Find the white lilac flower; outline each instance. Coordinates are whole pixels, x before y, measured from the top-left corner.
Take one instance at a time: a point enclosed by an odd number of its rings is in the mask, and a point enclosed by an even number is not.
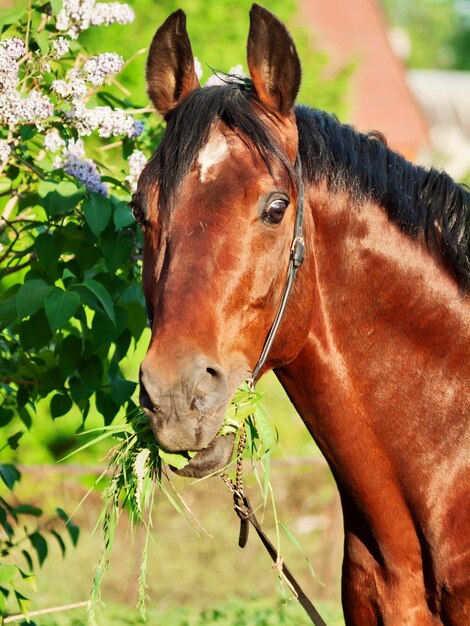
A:
[[[108,25],[114,23],[125,24],[133,21],[135,16],[133,10],[126,4],[121,4],[116,2],[108,3],[96,3],[96,0],[63,0],[63,5],[57,17],[56,26],[57,30],[62,31],[67,31],[68,36],[75,40],[81,32],[87,29],[92,25]]]
[[[54,106],[47,96],[37,91],[31,91],[27,97],[23,100],[25,116],[25,121],[35,121],[45,119],[51,117],[54,110]]]
[[[205,84],[205,86],[223,85],[231,81],[231,77],[234,77],[235,79],[242,78],[246,78],[246,74],[244,73],[242,65],[239,64],[229,69],[231,70],[226,74],[218,74],[216,73],[209,77]]]
[[[86,30],[91,25],[90,16],[93,11],[95,4],[95,0],[64,0],[61,9],[57,15],[56,26],[57,30],[62,31],[66,31],[71,38],[76,39],[82,30]]]
[[[55,167],[62,167],[66,173],[75,178],[86,186],[88,190],[108,196],[108,187],[101,181],[101,177],[95,163],[90,159],[85,156],[85,149],[82,139],[75,140],[71,139],[68,143],[67,147],[63,150],[62,154],[55,159],[54,163]]]
[[[60,37],[52,42],[52,45],[54,49],[54,59],[58,59],[64,56],[70,50],[70,45],[68,41],[64,37],[60,36]]]
[[[51,129],[45,136],[44,141],[44,148],[48,151],[55,153],[65,147],[65,142],[60,135],[59,131],[55,128]]]
[[[201,80],[203,73],[203,71],[201,63],[197,57],[194,57],[194,66],[196,75],[199,81]]]
[[[70,139],[67,144],[67,152],[69,155],[73,155],[80,158],[85,157],[85,149],[83,140],[80,138],[76,139]]]
[[[90,109],[86,108],[82,103],[75,103],[71,110],[67,115],[68,120],[77,130],[80,136],[85,136],[90,135],[94,130],[98,131],[99,136],[106,138],[113,136],[127,135],[129,137],[137,137],[143,132],[143,126],[141,122],[137,121],[130,115],[126,114],[124,110],[118,109],[113,109],[108,106],[100,106]]]
[[[147,158],[144,153],[139,150],[134,150],[128,158],[129,168],[129,174],[126,178],[127,183],[128,181],[130,187],[133,192],[137,190],[137,183],[140,175],[147,162]]]
[[[13,60],[17,60],[24,55],[26,51],[24,42],[20,39],[15,37],[14,38],[10,38],[0,42],[0,56],[6,56]]]
[[[47,96],[37,91],[31,91],[26,98],[22,98],[18,92],[14,91],[7,91],[0,94],[0,121],[11,126],[21,122],[33,122],[37,125],[43,120],[52,116],[54,107]]]
[[[74,69],[69,72],[68,81],[62,80],[54,80],[51,86],[52,90],[58,95],[63,98],[71,97],[74,100],[79,100],[83,99],[87,92],[87,86],[80,70]]]
[[[113,23],[117,23],[123,25],[131,22],[136,18],[133,10],[129,5],[116,2],[111,2],[109,3],[97,3],[91,16],[91,25],[109,25]]]
[[[115,53],[105,53],[91,57],[84,65],[84,71],[86,75],[86,80],[95,86],[102,85],[107,75],[114,73],[118,73],[122,68],[124,63],[123,58],[119,55]]]
[[[63,98],[65,98],[69,95],[70,91],[68,83],[64,80],[58,79],[59,80],[54,80],[52,83],[51,88],[56,94]]]
[[[11,153],[11,148],[7,141],[4,140],[0,140],[0,165],[2,165],[7,162],[9,157]]]
[[[10,91],[16,89],[19,81],[18,74],[18,66],[17,62],[10,58],[6,56],[0,55],[0,91],[3,92]]]
[[[17,38],[11,38],[0,42],[0,88],[2,93],[16,88],[19,82],[18,75],[18,69],[19,67],[17,59],[24,54],[25,50],[24,42]]]

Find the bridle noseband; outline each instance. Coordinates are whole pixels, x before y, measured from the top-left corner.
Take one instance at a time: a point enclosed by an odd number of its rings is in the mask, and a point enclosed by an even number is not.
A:
[[[287,278],[280,304],[272,325],[266,339],[259,359],[253,371],[250,383],[253,388],[267,358],[270,351],[284,314],[286,307],[294,282],[297,271],[304,261],[305,251],[305,244],[303,236],[304,194],[304,189],[302,175],[302,167],[299,154],[297,157],[295,169],[298,180],[298,196],[296,210],[294,229],[294,235],[292,243]]]

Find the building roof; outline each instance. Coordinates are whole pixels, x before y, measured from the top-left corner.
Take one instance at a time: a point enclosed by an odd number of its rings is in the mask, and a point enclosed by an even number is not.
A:
[[[429,144],[426,120],[406,81],[404,67],[393,51],[388,39],[385,18],[376,0],[299,0],[299,16],[311,35],[313,45],[329,54],[331,70],[337,69],[354,60],[357,65],[352,77],[348,96],[349,110],[348,121],[362,131],[377,130],[384,134],[390,147],[413,159]]]

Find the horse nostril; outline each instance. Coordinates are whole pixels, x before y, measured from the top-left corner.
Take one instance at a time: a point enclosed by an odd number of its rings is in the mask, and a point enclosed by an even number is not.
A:
[[[225,400],[225,396],[227,392],[227,381],[223,370],[215,365],[204,365],[196,369],[194,373],[197,381],[194,390],[194,396],[191,403],[191,408],[195,409],[201,412],[210,410],[218,405]]]

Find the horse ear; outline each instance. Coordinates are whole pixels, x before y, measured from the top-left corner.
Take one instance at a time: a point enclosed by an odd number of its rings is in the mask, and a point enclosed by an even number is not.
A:
[[[148,86],[148,94],[158,112],[165,117],[188,94],[199,87],[199,82],[195,72],[194,61],[189,38],[186,28],[186,15],[181,9],[170,15],[155,34],[151,45],[147,61],[146,74]]]
[[[286,28],[271,12],[257,4],[253,4],[250,13],[250,27],[247,47],[248,65],[254,89],[262,103],[269,109],[285,116],[292,110],[300,86],[301,74],[301,66],[294,42]]]

